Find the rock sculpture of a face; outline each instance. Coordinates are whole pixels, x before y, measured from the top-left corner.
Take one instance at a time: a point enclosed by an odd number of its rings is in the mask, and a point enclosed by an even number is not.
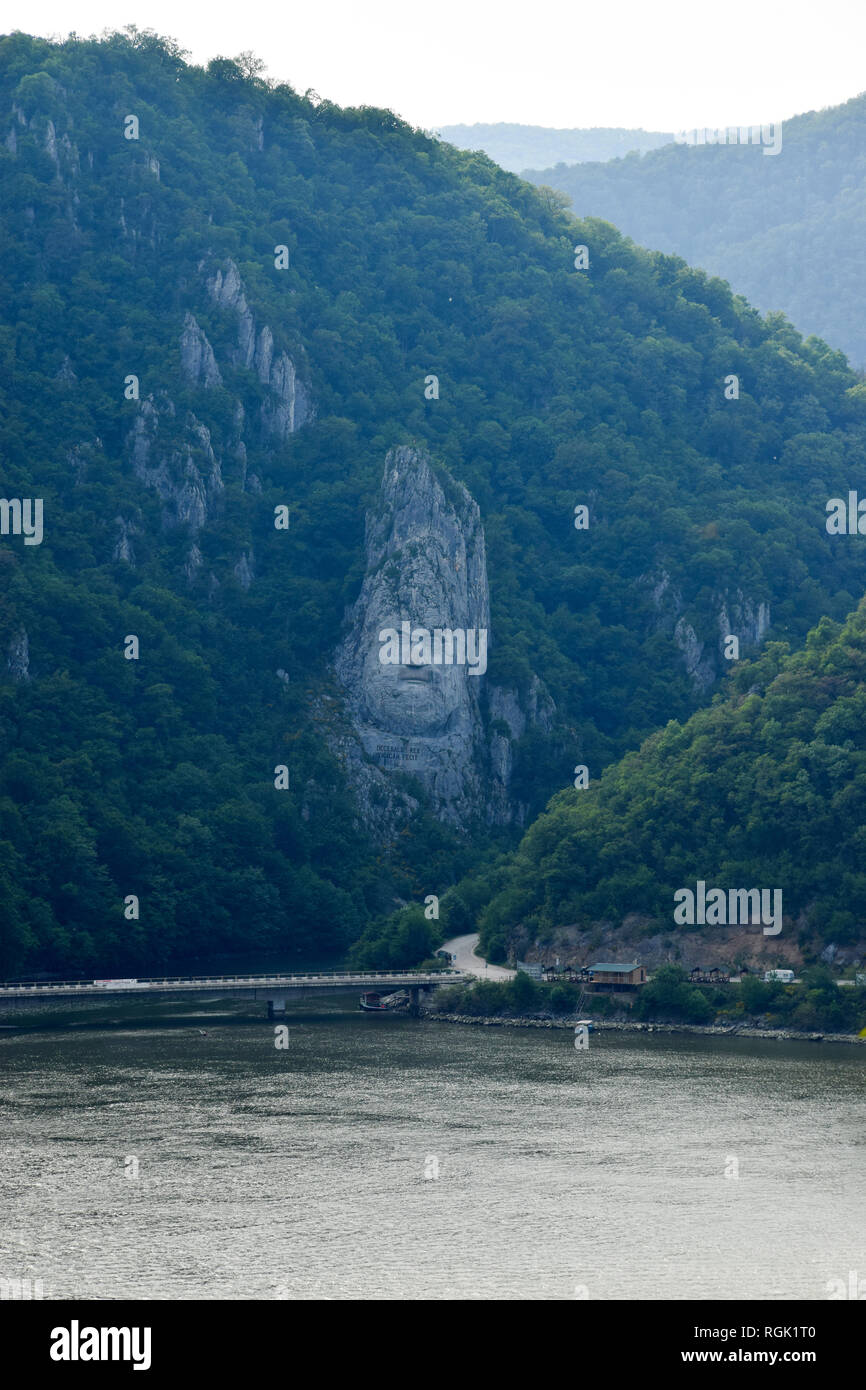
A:
[[[367,572],[351,617],[351,628],[337,655],[336,668],[346,690],[353,721],[368,755],[382,766],[408,771],[419,777],[440,803],[457,805],[473,797],[478,781],[478,745],[483,736],[479,699],[486,662],[489,621],[489,602],[483,530],[477,505],[462,486],[446,479],[447,495],[424,453],[406,446],[388,454],[379,503],[367,519]]]

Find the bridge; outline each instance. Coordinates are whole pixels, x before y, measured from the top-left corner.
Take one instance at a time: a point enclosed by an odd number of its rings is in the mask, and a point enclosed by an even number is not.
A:
[[[462,970],[445,969],[429,972],[407,971],[374,972],[368,971],[186,977],[182,976],[45,982],[0,983],[0,1008],[30,1007],[35,1004],[103,999],[142,998],[164,999],[183,995],[250,999],[268,1003],[268,1018],[284,1016],[287,999],[309,998],[319,994],[373,992],[387,994],[402,990],[409,991],[411,1013],[417,1014],[422,996],[441,985],[468,982],[474,977]]]

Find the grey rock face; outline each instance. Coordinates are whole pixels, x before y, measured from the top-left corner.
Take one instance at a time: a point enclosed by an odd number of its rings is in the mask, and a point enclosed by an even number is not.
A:
[[[192,313],[186,313],[183,330],[180,341],[181,361],[183,372],[193,384],[201,384],[207,389],[222,385],[222,379],[209,341]]]
[[[46,152],[55,164],[59,166],[59,159],[57,149],[56,129],[53,122],[49,119],[47,122],[44,141]]]
[[[131,537],[137,533],[137,527],[123,517],[117,516],[115,521],[120,533],[112,554],[112,559],[128,563],[131,568],[135,569],[135,556]]]
[[[702,691],[706,691],[717,679],[718,672],[712,654],[705,655],[705,644],[701,643],[693,627],[682,616],[676,623],[673,634],[674,641],[682,654],[686,670],[696,686]]]
[[[208,291],[215,304],[237,317],[237,346],[232,350],[231,360],[236,365],[255,370],[260,382],[269,389],[272,396],[261,405],[261,426],[265,435],[274,437],[282,442],[311,418],[313,414],[308,391],[298,375],[295,362],[284,350],[276,354],[273,333],[268,325],[257,328],[256,321],[248,303],[238,268],[233,261],[228,261],[225,271],[219,270],[207,281]]]
[[[208,289],[212,298],[217,305],[236,314],[238,319],[238,346],[233,356],[234,360],[247,367],[251,366],[255,356],[256,330],[254,317],[249,307],[244,291],[239,271],[233,261],[229,261],[225,272],[219,270],[208,282]]]
[[[27,631],[22,626],[12,638],[7,649],[7,668],[12,680],[17,683],[26,683],[30,681],[29,660],[29,641]]]
[[[71,361],[68,355],[65,355],[60,367],[55,374],[55,379],[65,385],[69,385],[73,384],[77,381],[77,377],[72,367]]]
[[[515,801],[510,791],[514,762],[513,744],[531,728],[537,728],[548,734],[552,731],[556,707],[538,677],[533,675],[527,694],[523,695],[516,689],[487,684],[488,711],[490,720],[488,737],[490,785],[488,795],[489,821],[494,824],[525,823],[528,807]],[[501,724],[507,725],[508,734],[501,732]]]
[[[446,476],[441,483],[425,454],[410,446],[393,449],[387,457],[379,501],[366,520],[366,573],[360,595],[348,616],[350,628],[335,657],[335,668],[346,694],[346,706],[359,746],[344,738],[340,749],[364,810],[369,806],[372,824],[393,830],[392,814],[405,817],[405,804],[382,809],[395,773],[409,773],[422,784],[438,817],[462,829],[478,819],[499,825],[521,817],[521,808],[511,805],[508,794],[512,755],[510,738],[501,732],[488,736],[484,713],[488,699],[491,717],[504,720],[513,739],[521,736],[531,722],[550,728],[554,707],[537,680],[523,703],[515,691],[489,687],[486,674],[470,674],[469,664],[394,665],[381,662],[382,633],[408,622],[412,628],[486,631],[488,652],[491,642],[484,534],[478,507],[465,488]]]
[[[757,602],[744,596],[739,589],[728,603],[723,600],[719,612],[720,639],[723,645],[726,635],[737,635],[742,647],[754,647],[759,645],[770,626],[770,605],[765,602]]]
[[[255,575],[253,551],[243,551],[234,567],[233,572],[242,588],[247,592],[251,586]]]
[[[769,603],[748,598],[739,588],[734,594],[717,594],[715,598],[719,636],[717,643],[701,641],[692,625],[683,614],[683,600],[665,570],[642,578],[641,587],[648,591],[650,602],[656,614],[655,625],[657,629],[669,632],[681,653],[686,670],[697,688],[704,693],[715,683],[728,663],[724,657],[725,640],[729,635],[738,637],[742,654],[759,646],[770,626],[771,617]]]
[[[203,558],[199,547],[194,543],[190,548],[184,564],[184,572],[188,582],[192,585],[203,563]]]
[[[163,503],[162,524],[166,528],[186,523],[195,532],[205,524],[209,511],[224,489],[219,462],[214,455],[209,430],[190,413],[179,441],[175,429],[170,443],[161,440],[162,417],[173,421],[175,414],[173,403],[167,401],[158,409],[151,396],[140,402],[140,409],[128,441],[134,471],[144,485],[155,490]]]
[[[427,666],[418,680],[405,668],[380,662],[380,632],[391,627],[399,632],[404,621],[429,629],[489,629],[489,601],[483,532],[478,508],[465,489],[454,483],[453,501],[448,501],[425,456],[410,447],[392,450],[387,457],[380,504],[367,520],[367,573],[352,615],[351,629],[336,657],[336,670],[346,689],[352,719],[367,755],[382,768],[412,772],[428,790],[444,818],[463,825],[481,803],[481,723],[479,677],[469,675],[467,666]]]
[[[305,388],[298,378],[291,358],[283,351],[270,367],[268,378],[263,378],[272,390],[274,398],[270,401],[265,401],[262,406],[262,423],[265,433],[272,435],[283,441],[303,425],[310,416],[309,401]]]

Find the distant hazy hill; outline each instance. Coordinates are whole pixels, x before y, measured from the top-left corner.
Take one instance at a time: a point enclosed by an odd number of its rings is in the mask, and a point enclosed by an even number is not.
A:
[[[560,129],[509,123],[461,125],[439,127],[438,132],[443,139],[462,149],[482,150],[504,168],[516,172],[562,163],[571,164],[586,161],[604,161],[624,156],[633,151],[644,152],[672,142],[673,134],[625,128]]]
[[[866,278],[863,274],[863,242],[866,223],[866,93],[838,107],[799,116],[783,125],[781,153],[767,157],[759,146],[719,146],[674,144],[646,155],[603,163],[575,165],[575,156],[562,156],[557,168],[539,163],[524,175],[536,183],[552,186],[568,194],[578,215],[604,217],[643,245],[682,255],[690,262],[723,277],[763,310],[782,310],[804,333],[814,333],[847,352],[856,366],[866,365]]]

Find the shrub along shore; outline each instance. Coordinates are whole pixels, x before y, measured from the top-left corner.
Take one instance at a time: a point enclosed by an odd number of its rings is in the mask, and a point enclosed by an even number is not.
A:
[[[815,1038],[856,1041],[866,1032],[866,990],[863,986],[839,987],[831,970],[822,965],[805,968],[800,982],[788,985],[747,976],[741,982],[716,985],[692,985],[681,967],[667,964],[656,970],[651,980],[627,1004],[621,996],[583,995],[577,985],[540,983],[521,972],[507,982],[480,981],[471,985],[458,985],[438,991],[426,1013],[429,1017],[461,1022],[500,1023],[516,1026],[573,1027],[578,1017],[591,1017],[595,1027],[639,1031],[669,1031],[766,1037]]]

